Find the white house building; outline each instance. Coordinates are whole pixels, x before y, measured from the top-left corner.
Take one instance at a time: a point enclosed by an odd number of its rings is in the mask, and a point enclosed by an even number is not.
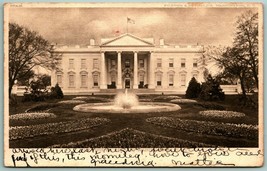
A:
[[[171,46],[165,44],[162,38],[157,45],[153,38],[140,38],[128,33],[127,33],[114,38],[102,39],[98,45],[95,44],[95,40],[91,39],[89,46],[56,46],[55,52],[61,56],[58,62],[58,69],[54,70],[51,76],[51,85],[59,84],[65,94],[86,94],[96,92],[115,92],[122,89],[136,89],[135,91],[155,93],[160,92],[172,92],[184,94],[191,78],[194,77],[200,82],[204,81],[203,76],[204,67],[200,59],[203,54],[203,46],[197,45],[191,45],[183,46],[175,45]]]

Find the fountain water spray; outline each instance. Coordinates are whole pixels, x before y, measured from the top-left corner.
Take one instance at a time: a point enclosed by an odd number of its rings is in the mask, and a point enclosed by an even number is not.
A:
[[[115,101],[114,99],[115,105],[115,106],[120,107],[124,109],[129,109],[135,106],[138,106],[139,103],[138,98],[135,94],[131,93],[128,93],[128,88],[127,90],[126,88],[124,93],[120,93],[115,96]]]
[[[170,103],[154,102],[140,102],[138,101],[138,97],[134,94],[133,93],[129,93],[127,89],[126,89],[124,93],[119,93],[116,95],[113,103],[90,103],[78,105],[73,108],[73,110],[78,111],[84,112],[105,113],[142,113],[157,112],[161,112],[176,111],[180,109],[181,109],[179,105]]]

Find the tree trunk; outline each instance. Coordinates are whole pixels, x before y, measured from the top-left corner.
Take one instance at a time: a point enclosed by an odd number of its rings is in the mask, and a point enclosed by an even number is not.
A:
[[[244,83],[244,77],[240,76],[239,76],[242,92],[242,96],[240,100],[241,103],[243,103],[243,105],[246,105],[247,101],[246,91]]]
[[[9,93],[8,91],[9,95],[9,99],[11,97],[12,89],[14,85],[15,80],[11,79],[9,79]]]
[[[258,75],[256,71],[253,72],[253,73],[256,85],[257,90],[259,88],[258,85]]]

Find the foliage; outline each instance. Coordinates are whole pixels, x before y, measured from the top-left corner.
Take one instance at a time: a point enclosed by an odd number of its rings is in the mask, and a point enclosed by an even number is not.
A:
[[[199,95],[199,98],[203,100],[224,100],[224,93],[220,87],[220,85],[218,81],[214,79],[211,75],[208,75],[207,80],[207,81],[202,84],[201,87],[201,91]]]
[[[56,84],[55,87],[51,87],[51,89],[50,98],[55,99],[53,98],[57,99],[61,99],[65,96],[64,95],[61,88],[60,88],[58,84]]]
[[[105,118],[101,118],[95,117],[97,118],[92,118],[82,119],[71,121],[62,122],[54,123],[48,123],[36,125],[10,127],[9,132],[10,138],[11,140],[28,138],[29,137],[33,137],[43,135],[49,135],[59,133],[64,133],[77,131],[86,129],[101,125],[101,124],[105,124],[109,122],[110,120]]]
[[[30,85],[29,90],[28,88],[24,94],[24,98],[23,101],[43,101],[47,98],[48,94],[47,86],[50,85],[50,76],[49,76],[45,74],[39,76],[35,79],[30,82]]]
[[[198,97],[201,90],[201,84],[197,82],[198,81],[194,78],[196,77],[192,77],[192,79],[190,81],[186,91],[186,98],[196,98]]]
[[[187,120],[175,118],[167,117],[152,117],[154,118],[150,118],[146,119],[146,121],[161,126],[174,128],[191,132],[195,132],[203,134],[217,135],[222,136],[226,136],[240,138],[257,139],[258,137],[258,126],[256,125],[239,124],[223,123],[211,122],[205,121]]]
[[[53,68],[55,67],[54,63],[55,59],[58,55],[53,54],[53,48],[47,40],[46,40],[40,35],[37,32],[29,30],[29,29],[18,25],[14,23],[9,23],[9,81],[9,95],[11,95],[11,91],[16,79],[17,80],[26,80],[32,77],[33,68],[37,66],[48,68]]]
[[[80,141],[68,143],[69,144],[55,145],[51,147],[56,148],[89,148],[87,147],[94,148],[108,148],[112,146],[114,148],[164,148],[185,147],[189,148],[190,146],[191,148],[198,147],[212,147],[212,145],[208,144],[200,143],[192,141],[185,140],[163,136],[147,133],[132,129],[127,128],[122,130],[113,132],[109,134],[95,138],[88,139]]]

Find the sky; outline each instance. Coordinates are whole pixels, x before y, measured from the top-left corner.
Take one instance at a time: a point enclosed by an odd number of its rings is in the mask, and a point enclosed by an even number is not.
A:
[[[135,24],[128,23],[128,32],[140,38],[154,38],[157,44],[160,38],[164,39],[166,44],[187,45],[185,44],[220,45],[226,46],[232,44],[235,28],[235,22],[240,14],[249,9],[241,8],[156,8],[10,8],[9,15],[9,21],[17,23],[37,32],[52,43],[72,45],[78,45],[89,44],[90,39],[95,39],[98,45],[101,38],[110,38],[127,32],[127,16],[133,20]]]

